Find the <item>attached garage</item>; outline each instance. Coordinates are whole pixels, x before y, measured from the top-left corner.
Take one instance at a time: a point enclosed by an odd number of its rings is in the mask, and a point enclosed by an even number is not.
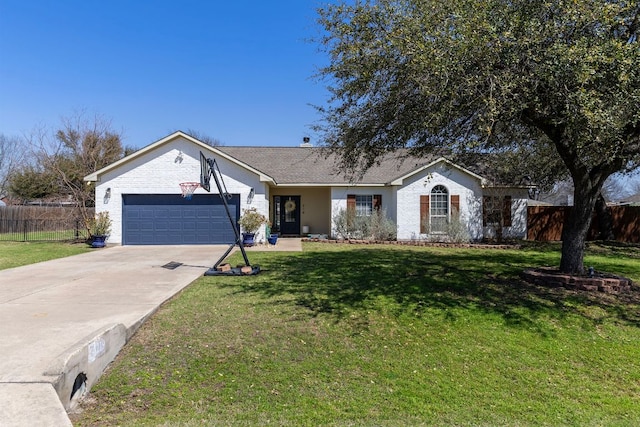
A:
[[[272,178],[238,159],[181,132],[176,132],[84,177],[88,184],[95,185],[95,213],[107,212],[113,223],[107,244],[138,245],[181,245],[230,244],[235,243],[236,237],[219,193],[232,195],[227,201],[230,207],[231,215],[237,224],[243,209],[255,208],[265,216],[269,213],[268,185],[274,182]],[[214,159],[216,176],[222,188],[212,184],[209,192],[201,187],[196,189],[191,200],[183,199],[180,183],[200,181],[203,170],[202,153],[208,159]]]
[[[235,233],[229,221],[223,202],[218,194],[195,194],[190,201],[177,194],[122,194],[122,219],[122,243],[126,245],[168,245],[201,244],[229,244],[235,242]],[[240,194],[234,194],[227,201],[232,216],[238,221],[240,214]]]

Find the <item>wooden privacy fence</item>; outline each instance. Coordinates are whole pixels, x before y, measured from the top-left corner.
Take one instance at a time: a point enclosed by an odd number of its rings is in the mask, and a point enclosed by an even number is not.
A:
[[[545,206],[530,206],[527,210],[527,226],[528,230],[527,237],[530,240],[543,241],[557,241],[561,240],[562,232],[563,227],[571,207]],[[613,220],[613,232],[616,240],[629,243],[640,243],[640,206],[610,206],[608,208]],[[600,233],[595,213],[591,225],[587,238],[589,240],[598,240]]]
[[[64,220],[78,217],[77,208],[69,206],[58,206],[38,205],[24,206],[21,205],[17,206],[12,206],[0,207],[0,220],[32,220],[36,219],[45,220]]]

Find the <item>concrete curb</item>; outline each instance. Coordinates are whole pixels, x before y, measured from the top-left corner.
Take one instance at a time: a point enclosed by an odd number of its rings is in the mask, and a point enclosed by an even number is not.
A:
[[[64,408],[68,411],[74,408],[78,400],[95,384],[106,368],[114,359],[127,342],[127,328],[121,324],[114,324],[101,329],[82,340],[58,357],[52,366],[43,375],[54,377],[52,384]]]

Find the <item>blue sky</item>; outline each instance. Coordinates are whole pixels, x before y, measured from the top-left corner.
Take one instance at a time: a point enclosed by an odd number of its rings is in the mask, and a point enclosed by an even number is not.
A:
[[[315,9],[321,4],[318,0],[279,0],[274,2],[242,0],[225,1],[187,0],[59,0],[0,0],[0,132],[8,136],[18,136],[31,132],[36,126],[59,127],[63,117],[72,117],[81,110],[90,116],[98,114],[110,120],[114,130],[122,133],[125,145],[140,148],[178,130],[192,129],[219,140],[226,145],[298,145],[304,136],[315,137],[308,127],[319,119],[311,104],[323,104],[329,95],[323,84],[311,78],[326,59],[310,39],[318,34]]]
[[[307,136],[318,142],[310,128],[319,118],[312,106],[324,104],[329,95],[323,84],[312,77],[327,60],[310,39],[318,35],[316,8],[332,0],[238,0],[228,1],[206,0],[0,0],[0,132],[9,137],[27,135],[37,127],[58,128],[62,119],[83,111],[88,118],[97,114],[111,121],[112,129],[122,134],[124,144],[136,148],[145,146],[177,130],[192,130],[217,139],[226,145],[296,146]]]

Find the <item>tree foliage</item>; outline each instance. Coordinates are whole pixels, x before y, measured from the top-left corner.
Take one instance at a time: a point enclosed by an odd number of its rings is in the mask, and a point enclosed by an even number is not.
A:
[[[46,199],[56,193],[56,189],[54,185],[55,177],[51,174],[41,170],[32,165],[25,165],[11,172],[9,179],[8,189],[11,195],[21,200],[26,201],[37,199]]]
[[[335,4],[319,9],[319,22],[325,31],[321,42],[330,57],[330,63],[320,70],[320,76],[327,80],[331,94],[329,104],[317,107],[325,119],[319,128],[328,146],[341,154],[344,165],[367,168],[386,152],[408,147],[414,156],[439,150],[454,155],[467,152],[494,153],[516,152],[526,147],[549,151],[561,160],[576,189],[571,219],[563,234],[563,251],[560,269],[566,272],[582,272],[584,244],[596,199],[605,180],[615,172],[637,168],[640,163],[640,51],[638,39],[640,8],[638,1],[566,0],[429,0],[379,0]]]

